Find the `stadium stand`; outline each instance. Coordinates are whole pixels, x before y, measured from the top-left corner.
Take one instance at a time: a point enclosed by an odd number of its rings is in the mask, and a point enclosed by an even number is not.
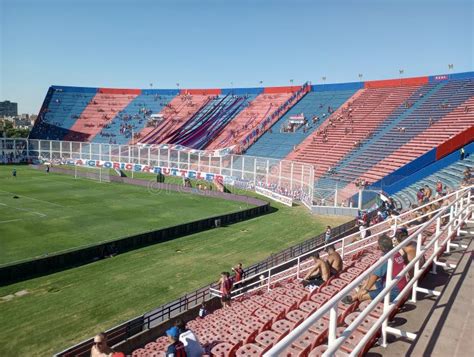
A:
[[[262,122],[280,108],[283,104],[289,100],[298,87],[283,87],[284,91],[278,91],[272,92],[268,91],[258,95],[250,104],[250,105],[237,115],[225,128],[222,132],[218,135],[207,145],[206,149],[215,149],[228,147],[238,145],[244,141],[247,136],[257,129]]]
[[[32,140],[33,139],[64,140],[75,123],[83,111],[89,104],[96,94],[97,88],[64,87],[66,86],[52,86],[48,91],[42,107],[34,126],[29,136]],[[72,136],[77,137],[81,134],[76,132]]]
[[[181,93],[175,97],[161,110],[159,114],[162,115],[162,120],[155,126],[148,126],[142,129],[137,135],[134,140],[130,140],[130,144],[139,142],[152,144],[157,143],[168,143],[169,138],[173,136],[176,130],[177,130],[185,123],[203,108],[206,104],[212,100],[213,93],[190,94],[186,93]]]
[[[404,104],[388,117],[379,127],[365,145],[354,149],[333,167],[331,173],[326,173],[315,184],[321,188],[334,188],[337,184],[340,190],[347,186],[343,192],[342,199],[346,199],[357,192],[356,181],[360,179],[369,182],[375,182],[383,177],[449,139],[456,134],[474,125],[474,113],[465,109],[473,106],[474,82],[471,78],[466,80],[457,80],[426,85],[414,94],[409,109]]]
[[[349,98],[354,94],[355,90],[339,90],[337,91],[314,91],[309,93],[294,106],[278,121],[273,125],[271,129],[261,136],[259,140],[248,149],[246,153],[248,155],[269,157],[282,159],[286,156],[293,150],[294,146],[299,144],[308,136],[318,129],[330,115],[327,109],[336,110]],[[288,126],[290,117],[303,114],[308,123],[308,128],[304,125],[296,127],[294,132],[283,132],[283,128]],[[317,121],[312,120],[317,117]]]
[[[474,125],[474,111],[470,110],[466,111],[466,107],[470,108],[474,108],[474,80],[468,80],[463,83],[455,82],[451,82],[452,86],[449,94],[445,93],[447,101],[443,100],[433,104],[438,104],[439,108],[426,112],[428,118],[432,116],[434,123],[431,125],[421,118],[413,118],[409,127],[407,125],[407,131],[413,129],[418,134],[399,149],[386,157],[361,176],[370,181],[374,181],[381,178],[390,172],[410,161],[447,140],[456,134]],[[433,118],[440,118],[436,122]]]
[[[180,128],[170,135],[168,142],[173,144],[177,144],[196,149],[202,149],[227,125],[230,120],[247,107],[251,101],[255,98],[255,95],[235,95],[229,92],[228,94],[215,96],[211,101],[192,117]]]
[[[97,134],[112,121],[116,114],[121,112],[134,99],[140,94],[140,90],[120,89],[114,89],[100,88],[95,96],[91,100],[78,117],[76,121],[70,128],[71,132],[63,138],[67,141],[92,141]],[[79,138],[74,132],[82,133]]]
[[[315,177],[319,178],[354,148],[362,145],[362,141],[370,138],[374,131],[383,121],[385,117],[406,101],[420,87],[420,85],[367,89],[360,90],[355,96],[349,100],[347,105],[336,111],[332,115],[320,128],[303,142],[298,149],[288,155],[286,159],[314,164],[316,168]]]
[[[140,94],[130,101],[128,105],[116,114],[110,122],[102,127],[102,130],[94,137],[93,142],[120,144],[126,144],[132,140],[132,134],[139,134],[145,127],[150,125],[149,120],[152,114],[160,113],[163,109],[175,96],[177,91],[155,90],[143,90]]]
[[[425,185],[429,185],[434,192],[437,182],[440,181],[443,185],[443,192],[449,192],[454,190],[462,184],[465,178],[466,169],[470,169],[471,172],[474,172],[474,156],[469,155],[466,159],[457,161],[442,169],[414,183],[400,191],[394,194],[394,198],[400,202],[402,207],[406,209],[417,203],[416,195],[419,188]],[[470,152],[474,151],[474,145],[471,146]],[[457,151],[454,155],[458,155]]]
[[[336,355],[348,355],[355,350],[362,355],[381,337],[381,322],[386,317],[392,320],[410,295],[416,300],[416,293],[411,292],[412,288],[422,293],[428,289],[418,287],[418,282],[434,265],[443,265],[438,260],[444,250],[448,250],[454,237],[450,232],[456,232],[472,214],[472,203],[469,188],[405,213],[395,218],[371,226],[372,235],[360,240],[358,232],[334,242],[343,257],[344,269],[316,289],[304,289],[299,280],[311,266],[308,253],[294,260],[295,266],[269,277],[270,270],[255,281],[255,277],[248,277],[242,281],[247,283],[246,287],[236,289],[233,303],[230,308],[217,310],[203,318],[196,318],[186,324],[193,331],[210,356],[321,356],[329,345],[334,347],[335,338],[343,336]],[[346,304],[341,301],[347,291],[368,275],[377,266],[407,245],[417,240],[419,249],[417,255],[404,270],[414,269],[414,277],[393,303],[383,302],[383,295],[389,292],[390,288],[384,290],[374,302],[368,301]],[[380,234],[391,234],[401,226],[409,227],[410,237],[384,256],[375,245]],[[164,356],[167,342],[164,336],[133,351],[132,356]],[[330,308],[337,305],[334,325],[331,323]],[[443,218],[451,206],[456,207],[454,215],[447,219]],[[387,329],[391,334],[404,333],[396,328]],[[421,217],[413,217],[419,212],[427,224],[417,222]],[[269,350],[278,345],[278,353]],[[399,279],[405,274],[401,273],[392,279]],[[435,202],[439,204],[435,210],[431,208]],[[424,263],[415,263],[424,256]],[[390,279],[392,286],[398,281]],[[411,333],[405,333],[411,339]]]

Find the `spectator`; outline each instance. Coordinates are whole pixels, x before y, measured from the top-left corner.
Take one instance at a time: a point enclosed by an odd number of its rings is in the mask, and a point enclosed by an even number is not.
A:
[[[179,319],[175,322],[175,326],[179,329],[180,334],[179,336],[179,340],[184,346],[187,357],[200,357],[205,353],[196,335],[190,330],[186,328],[184,321]]]
[[[167,330],[166,334],[168,337],[170,344],[167,349],[166,353],[166,357],[187,357],[187,355],[185,350],[185,346],[183,344],[179,339],[180,335],[180,331],[178,327],[174,326]]]
[[[421,187],[417,193],[417,200],[419,205],[422,205],[424,200],[425,195],[424,193],[424,189],[422,188]]]
[[[370,276],[366,283],[358,290],[351,295],[346,296],[342,301],[346,304],[350,304],[356,300],[360,301],[371,300],[378,296],[385,286],[388,262],[384,264],[375,270]],[[404,258],[397,252],[393,257],[392,278],[396,277],[404,268]],[[379,247],[382,251],[385,254],[392,250],[393,246],[392,240],[386,235],[384,234],[379,237],[378,242]],[[390,290],[390,301],[393,301],[399,294],[407,284],[406,277],[401,277],[397,284]]]
[[[429,186],[426,183],[424,190],[424,202],[427,203],[429,202],[431,198],[432,192]]]
[[[113,350],[108,346],[106,337],[104,333],[100,333],[94,337],[94,343],[91,349],[91,357],[111,357],[113,354]]]
[[[331,227],[329,226],[327,226],[325,234],[325,241],[326,245],[331,239],[331,232],[332,234]]]
[[[464,186],[466,186],[470,184],[471,180],[471,171],[469,167],[467,167],[463,173],[463,179],[461,183]]]
[[[460,160],[464,160],[465,156],[465,150],[463,146],[460,151]]]
[[[221,296],[221,300],[223,308],[230,307],[231,303],[231,298],[232,282],[230,278],[230,274],[227,272],[221,272],[221,277],[219,281],[220,287]]]
[[[436,184],[436,187],[437,197],[441,197],[443,192],[443,186],[440,180],[438,180]]]
[[[203,318],[208,315],[208,309],[207,311],[204,301],[201,305],[200,310],[199,308],[199,313],[198,313],[200,318]]]
[[[327,262],[329,264],[331,275],[337,275],[342,270],[343,266],[343,262],[341,257],[334,247],[334,245],[331,245],[326,248],[326,252],[328,253]]]
[[[306,275],[304,278],[302,283],[304,287],[311,285],[320,286],[329,279],[330,275],[330,269],[329,264],[325,261],[321,259],[317,251],[313,256],[314,265]]]
[[[400,255],[403,257],[405,264],[409,263],[415,258],[416,254],[417,243],[413,241],[399,250]],[[404,226],[398,229],[397,228],[393,242],[394,246],[398,245],[406,239],[409,235],[407,230]],[[412,268],[407,275],[408,279],[412,279],[414,270]],[[420,267],[424,264],[425,260],[423,256],[419,261]]]
[[[237,266],[232,268],[235,274],[234,280],[234,284],[235,284],[239,283],[242,279],[244,274],[244,271],[242,267],[242,263],[239,263]]]

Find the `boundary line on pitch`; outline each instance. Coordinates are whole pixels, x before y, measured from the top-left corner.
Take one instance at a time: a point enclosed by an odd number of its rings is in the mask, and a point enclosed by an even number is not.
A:
[[[47,217],[47,215],[42,213],[37,212],[28,210],[26,209],[10,206],[6,204],[2,203],[0,203],[1,206],[3,206],[15,209],[16,210],[22,211],[30,213],[35,214],[41,217]]]
[[[12,222],[21,221],[24,219],[14,219],[10,220],[0,221],[0,224]]]
[[[19,194],[3,190],[0,190],[0,192],[2,192],[7,194],[18,195],[16,196],[22,197],[40,202],[48,204],[53,205],[64,208],[65,206],[55,203],[39,199],[38,199],[28,196],[21,194]]]

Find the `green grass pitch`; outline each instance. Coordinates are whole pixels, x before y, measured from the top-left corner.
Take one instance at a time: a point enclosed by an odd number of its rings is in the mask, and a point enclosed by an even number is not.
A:
[[[82,178],[75,179],[71,176],[44,172],[21,166],[16,167],[18,177],[12,177],[12,166],[0,166],[0,265],[20,260],[114,239],[125,236],[238,210],[243,208],[241,203],[183,193],[162,191],[124,184],[100,182]]]
[[[252,264],[288,247],[321,233],[327,224],[335,226],[349,220],[345,218],[312,216],[303,206],[290,208],[283,205],[272,203],[275,212],[246,221],[184,237],[140,249],[73,269],[0,288],[0,356],[48,356],[91,336],[179,297],[218,279],[220,271],[229,269],[234,263],[243,262],[244,266]],[[89,187],[108,187],[115,192],[120,192],[121,186],[87,182]],[[74,190],[67,190],[66,195],[60,203],[68,202],[67,196],[75,196]],[[24,290],[28,291],[26,295],[3,298]],[[85,195],[89,194],[80,181],[78,190]],[[32,233],[27,241],[34,246],[36,234]],[[49,200],[48,192],[42,193],[38,198]],[[175,207],[169,214],[179,214],[179,206]],[[100,204],[101,191],[94,191]],[[93,218],[85,214],[84,219],[90,219],[94,222]],[[14,232],[22,226],[9,228]],[[2,170],[10,174],[11,167]],[[66,182],[74,184],[68,176]],[[114,214],[110,214],[111,219],[115,219]]]

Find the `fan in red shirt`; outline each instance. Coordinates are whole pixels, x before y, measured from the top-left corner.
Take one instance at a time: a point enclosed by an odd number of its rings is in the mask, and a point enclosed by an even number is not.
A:
[[[234,270],[235,275],[233,279],[234,281],[234,287],[237,288],[237,284],[242,280],[244,275],[244,271],[242,267],[242,263],[239,263],[237,266],[232,268],[233,272]],[[240,288],[240,283],[239,286]]]

